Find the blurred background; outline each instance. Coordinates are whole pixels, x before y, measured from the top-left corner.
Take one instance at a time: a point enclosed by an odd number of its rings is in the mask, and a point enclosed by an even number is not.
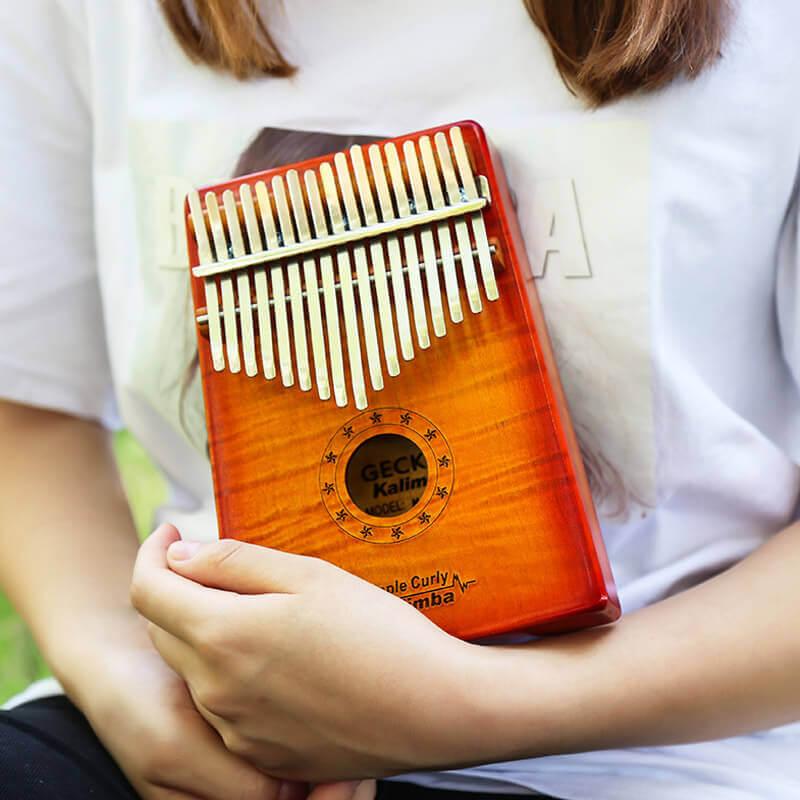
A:
[[[0,704],[24,688],[32,681],[49,673],[27,629],[6,598],[0,593]],[[140,538],[149,534],[155,509],[164,501],[166,489],[161,476],[137,442],[129,433],[123,431],[116,434],[114,440],[114,449]]]

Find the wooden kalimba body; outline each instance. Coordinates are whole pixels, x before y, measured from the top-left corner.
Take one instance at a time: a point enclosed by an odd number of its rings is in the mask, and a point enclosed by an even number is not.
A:
[[[555,632],[614,621],[619,608],[577,444],[570,422],[538,301],[525,288],[526,257],[502,170],[478,124],[462,122],[231,180],[190,194],[185,208],[210,450],[220,535],[326,559],[407,600],[452,634],[469,640],[511,632]]]

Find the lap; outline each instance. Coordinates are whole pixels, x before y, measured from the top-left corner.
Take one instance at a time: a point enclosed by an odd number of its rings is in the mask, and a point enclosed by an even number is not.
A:
[[[111,757],[98,740],[85,718],[65,696],[56,696],[37,700],[0,713],[0,797],[18,800],[66,800],[92,798],[100,800],[136,800],[137,796]]]
[[[137,800],[137,795],[78,709],[65,696],[61,695],[32,701],[0,713],[0,800],[87,800]],[[477,793],[465,793],[428,789],[401,782],[379,782],[377,800],[485,800],[502,796]]]

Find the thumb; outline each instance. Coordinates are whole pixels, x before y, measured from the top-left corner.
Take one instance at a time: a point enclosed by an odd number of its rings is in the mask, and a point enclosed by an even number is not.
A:
[[[167,562],[170,568],[183,577],[208,587],[231,591],[241,594],[296,593],[307,587],[323,567],[324,562],[313,558],[286,553],[276,550],[231,539],[223,539],[212,543],[200,543],[185,541],[172,542],[167,551]]]

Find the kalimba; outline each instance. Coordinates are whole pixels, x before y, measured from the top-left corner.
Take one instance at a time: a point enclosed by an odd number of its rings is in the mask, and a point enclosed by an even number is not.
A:
[[[186,201],[187,230],[210,453],[220,535],[325,559],[407,600],[452,634],[470,640],[512,632],[553,633],[613,621],[620,612],[586,478],[535,291],[526,288],[527,258],[500,163],[476,122],[461,122],[238,178],[190,193]]]

